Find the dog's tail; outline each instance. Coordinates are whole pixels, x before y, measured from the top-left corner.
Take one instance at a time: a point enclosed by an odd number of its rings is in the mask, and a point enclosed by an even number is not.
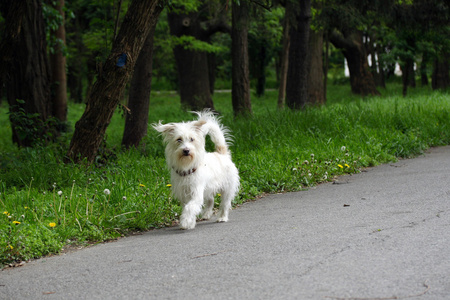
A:
[[[216,151],[221,154],[229,154],[229,145],[232,141],[232,138],[230,134],[230,130],[222,124],[220,123],[220,119],[215,113],[208,109],[201,112],[195,112],[198,116],[198,122],[203,124],[201,128],[205,135],[209,135],[212,141],[215,145]]]

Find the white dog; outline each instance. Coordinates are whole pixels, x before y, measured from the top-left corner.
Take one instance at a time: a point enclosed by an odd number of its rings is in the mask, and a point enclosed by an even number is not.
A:
[[[227,222],[231,203],[239,189],[239,176],[238,171],[231,159],[231,154],[228,148],[228,143],[230,139],[229,130],[221,124],[213,112],[206,110],[202,112],[194,112],[199,116],[197,121],[164,124],[160,122],[152,126],[164,136],[164,141],[167,145],[165,151],[166,159],[168,167],[171,171],[172,195],[181,202],[183,208],[180,220],[181,229],[193,229],[196,224],[196,218],[201,213],[203,219],[208,219],[213,215],[214,197],[217,193],[221,193],[221,201],[218,214],[217,222]],[[205,138],[208,134],[215,145],[215,152],[209,153],[205,151]]]

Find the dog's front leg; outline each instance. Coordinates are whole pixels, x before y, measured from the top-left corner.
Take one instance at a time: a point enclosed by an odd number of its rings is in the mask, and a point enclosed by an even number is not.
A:
[[[180,225],[181,229],[194,229],[196,224],[196,219],[199,214],[200,214],[203,203],[203,192],[199,191],[198,191],[194,193],[193,192],[192,199],[189,201],[184,205],[182,213],[180,217]]]

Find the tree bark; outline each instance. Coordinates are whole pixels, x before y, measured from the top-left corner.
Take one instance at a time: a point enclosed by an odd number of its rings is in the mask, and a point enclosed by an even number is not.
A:
[[[440,89],[445,89],[449,87],[450,86],[449,67],[450,66],[447,54],[443,53],[439,57],[435,59],[433,68],[432,79],[432,88],[433,90]]]
[[[250,93],[249,65],[248,48],[248,37],[249,15],[249,4],[246,0],[242,0],[239,5],[234,1],[232,1],[232,28],[231,33],[232,45],[231,49],[232,69],[232,106],[235,115],[251,114],[252,112]]]
[[[150,99],[152,72],[153,50],[153,44],[156,22],[147,37],[138,57],[129,89],[128,110],[126,117],[125,125],[122,143],[127,149],[133,146],[138,147],[143,137],[147,135],[148,119]]]
[[[422,55],[422,61],[420,65],[421,87],[422,86],[428,86],[428,80],[427,69],[427,65],[429,61],[429,53],[426,51],[424,51]]]
[[[47,46],[41,2],[37,0],[20,0],[0,3],[0,11],[5,20],[4,36],[1,40],[0,49],[1,56],[0,61],[0,74],[5,84],[6,95],[9,105],[13,142],[20,146],[30,147],[39,141],[45,140],[50,136],[46,135],[51,128],[47,122],[51,114],[50,91],[50,68],[47,53]],[[19,104],[16,100],[23,100]]]
[[[367,57],[362,38],[362,32],[358,31],[355,31],[345,37],[334,31],[330,36],[330,41],[338,48],[343,50],[343,54],[347,61],[350,74],[351,89],[353,93],[363,95],[361,96],[372,95],[378,95],[380,94],[376,88],[375,82],[368,65]]]
[[[383,88],[386,88],[385,79],[385,72],[384,70],[385,64],[381,54],[384,50],[385,51],[384,47],[379,43],[377,43],[376,47],[376,51],[377,59],[376,59],[378,70],[377,74],[378,74],[375,80],[376,85]]]
[[[201,110],[205,108],[209,108],[214,109],[211,93],[210,91],[209,72],[207,52],[203,51],[195,51],[186,49],[182,46],[178,45],[173,50],[178,70],[179,80],[179,89],[182,107],[187,110]],[[168,17],[171,34],[175,36],[180,37],[184,35],[189,36],[194,36],[196,39],[205,41],[206,34],[201,27],[198,11],[185,14],[169,13]]]
[[[54,50],[52,54],[50,54],[50,60],[53,90],[52,105],[53,116],[61,122],[67,122],[67,92],[66,69],[66,58],[63,52],[66,43],[65,34],[65,27],[64,0],[57,0],[55,8],[62,16],[62,22],[58,28],[53,33],[56,39],[56,43],[54,46]]]
[[[302,109],[308,101],[308,69],[307,71],[309,56],[308,50],[311,18],[311,4],[310,0],[299,0],[299,7],[300,9],[295,18],[295,24],[292,25],[290,33],[290,40],[289,59],[288,74],[286,86],[286,105],[292,109]]]
[[[411,59],[405,59],[407,60],[403,63],[402,70],[402,83],[403,87],[402,92],[403,96],[406,96],[408,87],[415,87],[415,78],[414,65],[414,61]]]
[[[133,0],[130,5],[121,27],[113,43],[111,53],[106,60],[88,97],[85,111],[80,119],[76,124],[75,129],[67,155],[69,159],[75,162],[79,162],[85,159],[89,162],[93,162],[116,107],[122,97],[127,83],[134,68],[135,63],[141,49],[162,8],[162,3],[157,0]]]
[[[287,15],[287,10],[285,16],[283,32],[283,46],[281,54],[280,63],[280,69],[279,92],[277,105],[279,109],[283,108],[285,103],[286,88],[287,74],[289,59],[289,54],[290,38],[289,34],[290,28],[290,24],[289,19]]]
[[[307,78],[308,86],[308,103],[314,105],[322,105],[326,103],[326,95],[324,87],[323,48],[323,30],[315,31],[311,30],[310,33],[309,48],[310,58],[308,61],[308,80]]]
[[[75,53],[72,57],[67,60],[68,67],[67,80],[67,88],[70,94],[70,99],[76,103],[83,103],[83,70],[87,71],[84,66],[85,64],[85,47],[82,40],[82,17],[78,12],[70,24],[68,24],[66,29],[68,33],[68,44],[72,44],[75,49]],[[81,59],[84,63],[79,63]]]

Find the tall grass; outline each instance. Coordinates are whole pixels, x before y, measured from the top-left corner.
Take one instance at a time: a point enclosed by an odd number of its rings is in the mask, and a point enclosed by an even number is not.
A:
[[[7,108],[3,104],[0,108],[0,120],[3,125],[0,131],[0,264],[29,259],[60,251],[70,245],[81,245],[116,238],[134,231],[145,230],[173,224],[181,210],[177,201],[171,198],[169,173],[165,166],[164,149],[159,136],[151,129],[139,148],[126,151],[120,147],[124,121],[122,111],[118,109],[107,131],[107,139],[93,165],[64,164],[62,160],[68,146],[70,134],[62,137],[60,142],[46,147],[30,149],[16,149],[10,141],[11,131],[7,118]],[[265,193],[300,190],[321,182],[331,181],[337,175],[357,172],[362,168],[422,153],[427,147],[450,144],[450,98],[447,92],[433,92],[425,88],[413,90],[410,96],[404,98],[398,95],[402,89],[397,85],[390,85],[381,97],[361,98],[351,94],[348,87],[330,86],[328,105],[295,112],[276,108],[276,91],[268,91],[265,97],[252,99],[254,114],[251,118],[233,118],[230,93],[215,93],[214,100],[217,110],[221,112],[223,121],[233,132],[234,142],[231,148],[234,160],[240,171],[242,186],[235,205]],[[167,122],[193,119],[192,114],[181,111],[177,94],[160,92],[151,95],[150,123],[160,120]],[[73,125],[83,112],[84,105],[69,104],[69,122]]]

